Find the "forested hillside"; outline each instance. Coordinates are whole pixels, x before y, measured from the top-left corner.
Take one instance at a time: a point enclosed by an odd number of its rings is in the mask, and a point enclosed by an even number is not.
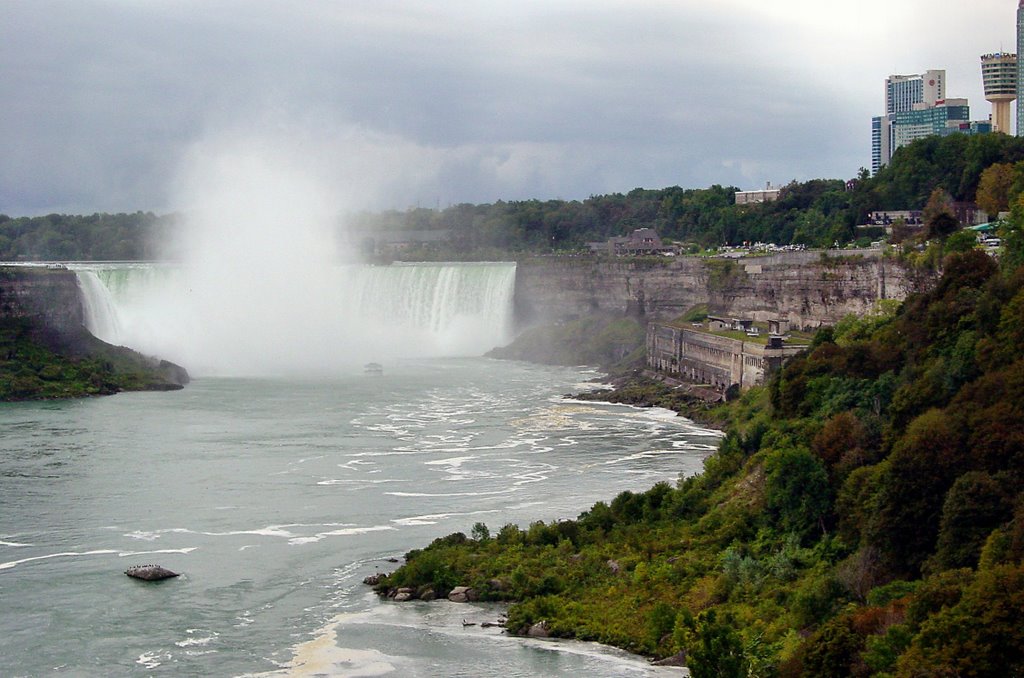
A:
[[[380,232],[446,230],[449,238],[408,253],[428,258],[491,258],[523,252],[540,253],[585,250],[586,243],[628,234],[636,228],[654,227],[662,237],[693,245],[693,249],[756,241],[819,246],[850,242],[855,238],[854,226],[862,223],[870,210],[922,209],[936,187],[946,192],[951,200],[971,202],[976,199],[983,170],[997,162],[1006,166],[1003,179],[1010,184],[1024,184],[1024,169],[1014,166],[1024,159],[1024,139],[998,134],[969,136],[930,137],[898,150],[891,164],[873,178],[862,172],[849,191],[845,179],[818,179],[787,184],[777,202],[755,205],[734,205],[735,187],[636,189],[629,192],[594,196],[581,201],[529,200],[477,205],[461,204],[438,210],[417,208],[401,211],[338,215],[339,239],[350,240]],[[131,214],[58,215],[13,218],[0,214],[0,261],[31,260],[131,260],[175,257],[174,251],[168,248],[180,223],[180,216],[138,212]]]
[[[694,676],[1013,676],[1024,671],[1024,356],[1024,206],[1019,202],[1000,263],[976,249],[949,255],[937,288],[907,301],[898,313],[849,319],[817,334],[812,347],[769,382],[730,405],[728,434],[700,475],[598,503],[575,520],[493,530],[478,522],[469,535],[453,534],[407,556],[407,563],[380,585],[382,592],[399,585],[440,594],[455,585],[473,586],[482,599],[511,600],[507,627],[516,633],[539,628],[550,635],[597,640],[659,657],[685,652]]]

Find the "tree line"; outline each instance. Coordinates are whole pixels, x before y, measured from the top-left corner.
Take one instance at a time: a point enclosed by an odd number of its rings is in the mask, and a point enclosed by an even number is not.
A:
[[[856,225],[865,223],[868,213],[877,210],[921,210],[937,188],[953,202],[977,201],[984,171],[995,164],[1013,168],[1024,159],[1024,139],[1001,134],[957,135],[924,138],[896,151],[891,163],[871,178],[865,169],[854,180],[822,179],[788,183],[774,202],[750,205],[735,205],[736,186],[713,185],[707,188],[668,187],[592,196],[584,200],[546,200],[502,201],[486,204],[459,204],[443,209],[422,208],[342,215],[338,218],[339,235],[411,231],[444,230],[448,238],[423,247],[424,257],[451,256],[465,259],[495,253],[585,251],[587,243],[627,234],[636,228],[653,227],[664,238],[691,245],[695,249],[748,242],[826,246],[854,241]],[[167,248],[183,217],[137,212],[126,214],[61,215],[15,218],[0,214],[0,260],[144,260],[174,256]]]
[[[937,188],[952,202],[975,202],[983,171],[995,164],[1013,165],[1024,160],[1024,139],[999,134],[929,137],[897,150],[891,163],[872,178],[863,168],[853,180],[815,179],[802,182],[794,181],[783,187],[777,201],[750,205],[735,205],[737,187],[716,185],[699,189],[685,189],[677,186],[660,189],[635,189],[629,192],[594,196],[581,201],[548,200],[504,201],[483,205],[460,204],[441,210],[420,209],[360,215],[351,223],[359,231],[448,229],[453,236],[446,246],[462,252],[491,248],[515,251],[570,251],[584,249],[589,242],[625,235],[637,228],[654,227],[662,237],[704,248],[753,241],[820,246],[851,242],[856,238],[855,226],[866,223],[869,213],[878,210],[922,210]]]
[[[0,213],[0,261],[140,261],[160,259],[163,255],[161,242],[172,233],[178,222],[177,215],[158,216],[151,212],[138,212],[132,213],[76,215],[52,214],[35,217],[11,217]]]

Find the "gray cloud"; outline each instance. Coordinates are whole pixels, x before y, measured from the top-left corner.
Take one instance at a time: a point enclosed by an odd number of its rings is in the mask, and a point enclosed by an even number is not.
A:
[[[945,51],[963,69],[906,56],[906,42],[887,50],[887,33],[867,34],[847,15],[798,0],[774,2],[772,15],[750,0],[723,0],[719,3],[673,2],[415,2],[131,2],[127,0],[0,2],[0,211],[10,214],[96,210],[175,209],[175,174],[194,148],[226,132],[284,129],[325,173],[359,188],[343,192],[348,206],[397,207],[529,198],[583,198],[589,194],[677,184],[692,187],[854,175],[868,160],[868,119],[880,105],[881,80],[890,72],[950,67],[950,92],[971,95],[976,119],[988,114],[973,82],[961,88],[954,78],[968,80],[991,37]],[[994,39],[1011,40],[1012,7],[985,0],[970,21],[991,23]],[[933,35],[946,30],[938,18]]]

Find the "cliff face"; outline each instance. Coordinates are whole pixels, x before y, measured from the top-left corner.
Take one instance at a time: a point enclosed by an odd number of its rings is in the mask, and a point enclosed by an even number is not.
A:
[[[0,266],[0,401],[79,397],[114,393],[125,390],[173,390],[182,388],[189,380],[187,371],[173,363],[142,355],[128,348],[110,345],[91,335],[83,325],[83,313],[77,278],[74,272],[63,268]]]
[[[833,324],[847,314],[868,312],[879,299],[904,299],[908,294],[929,284],[930,279],[909,271],[898,262],[879,256],[877,252],[866,252],[851,256],[824,257],[818,252],[795,252],[766,257],[734,259],[684,257],[659,259],[598,259],[586,257],[556,257],[536,258],[520,262],[517,269],[516,294],[517,312],[524,322],[564,320],[596,312],[633,313],[655,320],[674,319],[696,305],[707,304],[712,314],[768,320],[777,317],[788,317],[795,328],[812,329],[824,324]]]
[[[83,326],[83,314],[76,274],[66,268],[27,267],[7,266],[0,268],[0,319],[24,319],[62,333],[76,332]]]

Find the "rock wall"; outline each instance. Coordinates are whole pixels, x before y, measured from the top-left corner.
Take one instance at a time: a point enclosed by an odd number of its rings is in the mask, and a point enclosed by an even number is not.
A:
[[[651,322],[647,328],[647,366],[653,370],[692,383],[706,385],[723,392],[734,384],[744,390],[763,383],[768,376],[778,369],[790,358],[807,348],[807,344],[791,344],[780,339],[768,346],[763,339],[745,340],[716,335],[703,330]]]
[[[0,319],[23,318],[60,332],[77,332],[83,324],[83,314],[77,278],[74,272],[62,267],[24,266],[0,266]]]
[[[794,328],[810,330],[824,324],[832,324],[848,314],[868,312],[879,299],[903,299],[911,292],[928,287],[934,278],[911,271],[891,258],[882,257],[878,251],[869,250],[835,255],[819,252],[800,252],[736,259],[687,257],[653,258],[538,257],[518,262],[515,301],[520,322],[557,322],[596,312],[633,313],[655,321],[679,317],[695,305],[707,304],[712,314],[752,318],[762,321],[777,317],[789,317]]]

